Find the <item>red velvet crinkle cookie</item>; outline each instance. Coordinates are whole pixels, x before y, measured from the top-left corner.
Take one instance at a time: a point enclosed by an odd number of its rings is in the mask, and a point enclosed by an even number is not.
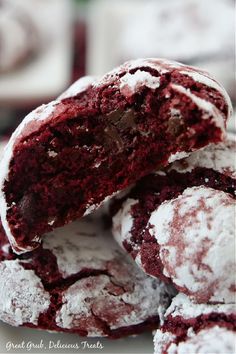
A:
[[[201,304],[193,304],[186,295],[178,294],[173,300],[171,306],[166,310],[164,323],[154,336],[154,354],[185,354],[189,353],[194,354],[200,353],[209,354],[231,354],[235,353],[236,334],[236,308],[235,304],[217,304],[213,305]]]
[[[223,139],[226,120],[230,114],[231,104],[228,96],[224,89],[204,71],[161,59],[140,59],[128,62],[98,80],[89,77],[80,80],[67,92],[56,100],[38,108],[27,116],[14,133],[7,146],[0,167],[0,207],[2,223],[8,238],[15,252],[22,253],[33,249],[39,246],[42,235],[56,227],[61,226],[93,210],[108,197],[130,185],[143,176],[185,155],[212,142],[218,143]]]
[[[13,253],[3,231],[0,235],[0,320],[15,326],[23,326],[56,331],[71,332],[86,336],[106,336],[115,338],[138,333],[158,327],[159,323],[159,313],[165,310],[169,304],[171,291],[165,284],[160,281],[147,276],[142,272],[129,260],[110,235],[104,232],[99,225],[87,220],[73,223],[50,234],[46,235],[41,246],[34,252],[18,256]]]
[[[148,274],[173,283],[178,290],[190,296],[197,303],[212,302],[230,303],[235,302],[235,193],[236,169],[235,164],[236,144],[232,137],[228,137],[227,141],[216,146],[212,145],[207,148],[191,154],[188,158],[175,162],[167,169],[148,176],[141,179],[125,198],[115,201],[113,207],[113,234],[120,245],[127,250],[140,267]]]

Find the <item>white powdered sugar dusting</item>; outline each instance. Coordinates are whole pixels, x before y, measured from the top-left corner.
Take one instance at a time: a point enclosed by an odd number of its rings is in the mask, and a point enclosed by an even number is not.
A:
[[[32,270],[25,270],[18,260],[13,260],[11,261],[4,261],[0,263],[0,317],[3,321],[15,326],[18,326],[28,322],[35,324],[37,324],[39,315],[47,310],[50,304],[50,295],[44,289],[41,281]]]
[[[178,62],[171,60],[160,58],[146,58],[142,59],[143,58],[140,59],[132,60],[125,63],[123,66],[129,70],[132,70],[136,68],[143,67],[149,67],[158,71],[162,74],[169,72],[172,69],[179,69],[183,67],[184,67],[184,65]]]
[[[56,322],[59,327],[66,328],[72,328],[78,326],[82,329],[87,330],[87,322],[89,322],[89,336],[93,336],[102,335],[98,330],[91,309],[93,303],[103,291],[103,290],[109,282],[109,277],[105,275],[99,275],[99,276],[82,279],[71,286],[64,292],[63,299],[63,304],[61,309],[57,312]]]
[[[154,354],[160,354],[164,353],[173,354],[200,353],[212,354],[213,353],[228,353],[230,354],[235,352],[231,349],[235,348],[236,333],[225,327],[224,324],[215,320],[214,325],[207,325],[198,332],[195,332],[193,327],[186,328],[186,337],[184,341],[178,337],[178,331],[173,325],[173,331],[165,331],[161,328],[157,330],[154,336]],[[228,316],[236,313],[236,304],[197,304],[192,302],[189,297],[184,294],[180,293],[173,298],[171,304],[165,313],[166,323],[171,323],[176,316],[180,321],[181,317],[183,322],[190,320],[196,320],[198,316],[214,314],[223,314]],[[204,325],[204,321],[200,322]]]
[[[90,205],[91,201],[86,205],[86,210],[83,215],[84,216],[86,216],[94,212],[93,215],[96,211],[101,210],[104,208],[105,211],[108,207],[109,209],[109,205],[112,198],[122,192],[119,190],[104,198],[100,203],[95,204],[91,204]]]
[[[65,291],[63,297],[63,306],[57,314],[56,321],[58,326],[64,328],[71,328],[78,326],[85,330],[89,328],[89,336],[97,336],[97,329],[94,333],[93,326],[97,328],[96,321],[94,324],[94,316],[106,322],[111,330],[130,325],[135,325],[141,323],[151,316],[158,315],[158,308],[160,305],[164,306],[165,301],[162,297],[165,291],[165,285],[147,276],[143,273],[139,271],[137,267],[125,258],[119,265],[118,273],[114,274],[111,267],[111,277],[104,275],[92,276],[82,279],[74,284]]]
[[[185,65],[178,62],[161,58],[139,58],[141,59],[131,60],[126,62],[122,65],[114,69],[107,74],[106,74],[98,81],[93,85],[96,86],[101,86],[99,85],[110,83],[110,81],[119,78],[119,75],[125,71],[129,72],[130,71],[137,69],[137,71],[144,72],[146,71],[142,71],[142,67],[147,67],[151,69],[155,70],[161,75],[169,72],[175,69],[183,69],[184,71]],[[150,76],[157,79],[157,77],[153,76],[150,73]],[[158,82],[155,82],[155,88],[157,84],[158,86]],[[147,76],[144,76],[145,80],[147,79]],[[192,70],[196,70],[193,67]],[[201,72],[200,68],[198,71]]]
[[[173,154],[171,154],[168,160],[169,163],[171,163],[177,160],[179,160],[189,156],[189,153],[183,151],[181,152],[177,152]]]
[[[127,72],[134,69],[138,69],[144,67],[148,67],[157,71],[161,74],[163,74],[169,71],[171,67],[178,67],[178,68],[182,66],[182,64],[173,61],[169,61],[161,58],[151,58],[143,59],[145,58],[141,58],[139,59],[133,60],[126,62],[122,65],[114,69],[107,74],[104,75],[98,82],[93,85],[96,86],[100,86],[101,84],[105,84],[109,83],[112,79],[114,79],[118,78],[119,74],[123,72],[123,71],[127,71]],[[142,70],[137,70],[140,71]]]
[[[203,73],[203,72],[200,73],[196,71],[185,70],[181,70],[180,73],[186,75],[190,77],[195,81],[208,86],[209,87],[213,88],[219,92],[221,93],[221,94],[225,99],[229,108],[228,115],[228,119],[232,112],[233,111],[232,104],[230,98],[228,94],[222,85],[221,86],[218,82],[211,78],[207,72]]]
[[[64,278],[76,273],[77,273],[86,268],[99,269],[105,269],[107,262],[112,260],[116,256],[117,248],[111,237],[104,232],[101,231],[101,227],[98,222],[96,224],[82,219],[80,222],[74,222],[61,228],[59,228],[48,234],[44,237],[43,246],[44,249],[49,249],[56,257],[59,270]],[[99,231],[100,233],[100,237],[95,237]]]
[[[83,269],[87,269],[90,273],[96,270],[102,271],[102,274],[93,275],[93,274],[83,277],[77,281],[62,293],[63,306],[57,311],[56,322],[59,327],[68,329],[76,327],[81,329],[87,331],[90,336],[104,335],[103,331],[99,330],[98,324],[99,320],[107,323],[108,327],[112,330],[125,326],[134,325],[142,322],[153,316],[158,316],[158,311],[167,309],[167,300],[166,295],[169,291],[165,284],[156,279],[152,279],[139,270],[129,257],[125,255],[110,235],[99,229],[96,223],[92,226],[81,222],[77,222],[73,224],[73,229],[61,228],[70,235],[67,240],[63,233],[54,238],[58,241],[54,243],[52,235],[46,236],[44,247],[50,249],[57,258],[57,263],[64,276],[68,276]]]
[[[205,148],[194,152],[187,158],[182,162],[176,162],[169,168],[177,171],[181,173],[190,172],[196,167],[202,167],[209,168],[229,176],[236,179],[236,161],[235,157],[236,151],[236,143],[235,136],[231,135],[228,136],[226,141],[216,145],[212,144]]]
[[[222,132],[223,133],[225,129],[224,117],[223,115],[217,107],[210,102],[205,100],[205,99],[199,97],[191,92],[190,89],[186,89],[186,88],[180,85],[175,84],[171,84],[171,87],[175,90],[185,95],[191,99],[205,114],[206,115],[203,114],[202,118],[205,119],[209,120],[213,120],[216,126],[220,128],[221,128]]]
[[[166,348],[171,342],[175,340],[176,336],[173,334],[169,332],[162,332],[162,330],[157,330],[154,336],[154,340],[153,338],[154,344],[154,354],[163,354],[166,349]],[[177,354],[176,352],[175,354]]]
[[[10,246],[9,244],[6,244],[2,246],[1,249],[3,253],[9,254]]]
[[[132,206],[138,203],[138,200],[136,200],[128,198],[123,204],[122,206],[116,215],[112,218],[113,223],[112,232],[114,237],[119,244],[123,247],[123,243],[125,240],[130,241],[131,234],[131,230],[133,225],[133,219],[131,215],[131,210]]]
[[[146,87],[150,87],[148,88],[154,89],[158,88],[160,85],[160,77],[156,77],[147,72],[139,70],[137,70],[134,74],[128,73],[121,77],[120,82],[120,89],[121,93],[125,96],[131,96],[141,88],[145,86]]]
[[[58,97],[58,101],[59,100],[65,99],[70,97],[74,97],[81,93],[85,91],[96,81],[97,81],[97,78],[92,76],[86,76],[79,79],[75,82],[63,93]]]
[[[168,308],[165,313],[166,318],[169,316],[173,317],[180,316],[184,319],[190,319],[195,318],[202,315],[207,315],[211,313],[219,313],[217,314],[223,313],[229,315],[236,312],[236,303],[228,304],[199,304],[195,303],[185,294],[180,293],[173,298],[171,304]]]
[[[230,195],[224,192],[201,186],[184,189],[183,193],[176,198],[162,203],[151,215],[149,220],[150,228],[150,234],[155,237],[160,247],[160,258],[162,262],[164,275],[172,279],[176,286],[188,293],[198,302],[234,302],[235,298],[234,288],[235,280],[234,276],[235,272],[235,210],[236,202]]]
[[[175,353],[182,354],[191,353],[218,354],[227,353],[229,354],[234,352],[235,348],[236,335],[233,331],[217,326],[215,326],[208,329],[204,329],[198,332],[197,334],[193,333],[186,338],[185,342],[181,342],[177,345],[172,343],[168,349],[167,353],[170,354]]]
[[[99,222],[89,217],[83,220],[75,222],[56,230],[49,234],[45,235],[42,246],[45,249],[50,250],[55,257],[60,274],[57,282],[52,289],[55,295],[59,295],[63,303],[57,310],[55,320],[58,326],[64,329],[69,329],[81,331],[86,331],[89,336],[108,336],[108,331],[104,329],[104,322],[110,330],[112,330],[145,322],[154,316],[158,317],[159,313],[164,313],[168,305],[172,290],[157,279],[152,279],[138,269],[134,262],[126,255],[113,239],[109,231],[104,231]],[[30,257],[23,260],[0,261],[0,319],[8,323],[16,326],[28,323],[37,325],[40,314],[48,310],[50,303],[50,293],[45,291],[41,279],[31,270],[24,269],[24,264],[35,266],[35,253],[31,253]],[[51,285],[52,272],[49,268],[43,277],[46,284]],[[45,261],[40,259],[38,271]],[[48,329],[50,330],[53,325],[49,322]],[[72,278],[72,284],[66,282]],[[36,250],[36,260],[38,255]]]
[[[212,326],[212,327],[200,330],[198,333],[195,333],[193,329],[189,328],[185,341],[180,341],[178,344],[174,342],[175,336],[168,332],[162,332],[162,330],[158,330],[155,335],[154,340],[154,345],[155,347],[154,354],[161,354],[164,352],[168,354],[184,354],[188,353],[221,354],[231,354],[235,353],[235,348],[236,336],[235,332],[223,327],[220,327],[217,325]]]

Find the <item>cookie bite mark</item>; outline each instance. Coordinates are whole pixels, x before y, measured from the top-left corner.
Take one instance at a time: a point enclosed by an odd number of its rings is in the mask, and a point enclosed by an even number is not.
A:
[[[163,168],[183,155],[212,143],[219,143],[224,137],[224,125],[231,111],[230,102],[222,87],[207,74],[198,69],[162,59],[140,59],[125,63],[103,77],[98,79],[89,77],[81,79],[57,99],[36,109],[25,118],[12,136],[6,148],[0,164],[0,210],[3,226],[14,251],[19,254],[37,248],[40,244],[42,235],[57,227],[64,225],[94,210],[109,197],[133,184],[142,177],[152,172],[158,167]]]

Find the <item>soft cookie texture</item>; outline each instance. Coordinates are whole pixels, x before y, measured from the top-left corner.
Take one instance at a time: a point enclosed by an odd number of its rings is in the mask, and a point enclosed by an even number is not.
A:
[[[103,231],[98,223],[91,220],[83,220],[66,226],[50,234],[46,235],[42,244],[36,251],[19,256],[13,253],[3,230],[0,231],[0,320],[15,326],[23,326],[55,331],[60,331],[76,333],[83,336],[106,336],[115,338],[138,333],[159,327],[159,314],[163,313],[169,304],[170,296],[173,291],[160,281],[147,276],[134,264],[127,257],[107,232]]]
[[[154,354],[184,354],[188,353],[221,354],[231,354],[235,353],[236,334],[236,309],[235,304],[208,305],[206,304],[193,304],[186,295],[178,294],[173,300],[171,305],[167,310],[165,314],[165,318],[161,328],[156,331],[154,338]]]
[[[38,247],[43,234],[92,211],[108,197],[130,185],[143,176],[183,156],[212,142],[217,143],[223,139],[226,121],[231,111],[231,105],[227,94],[223,88],[205,72],[191,67],[161,59],[140,59],[128,62],[98,80],[89,77],[81,79],[64,94],[56,100],[38,108],[26,117],[11,137],[0,165],[0,209],[2,222],[7,236],[15,252],[20,254]]]
[[[167,169],[148,176],[139,181],[123,200],[115,201],[113,207],[113,234],[120,245],[127,250],[141,268],[147,273],[173,283],[177,289],[190,296],[193,301],[200,303],[208,302],[231,303],[235,302],[235,186],[236,174],[235,159],[236,149],[235,140],[232,135],[227,141],[216,146],[212,145],[202,150],[193,153],[187,158],[173,163]]]

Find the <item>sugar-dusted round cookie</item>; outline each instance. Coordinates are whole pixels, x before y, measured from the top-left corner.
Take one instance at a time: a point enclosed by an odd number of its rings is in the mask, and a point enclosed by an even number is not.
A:
[[[138,333],[158,327],[159,323],[159,314],[167,308],[172,290],[160,281],[147,276],[134,264],[127,257],[108,233],[102,230],[99,224],[91,220],[83,220],[59,229],[50,234],[46,235],[41,246],[36,251],[20,256],[15,255],[12,251],[2,228],[0,234],[0,320],[15,326],[23,326],[54,331],[60,331],[76,333],[85,336],[106,336],[115,338]]]
[[[192,153],[189,157],[175,162],[167,169],[148,176],[139,181],[123,200],[115,201],[113,207],[113,233],[118,243],[130,253],[140,267],[147,273],[173,283],[177,289],[185,293],[198,303],[211,302],[231,303],[235,301],[235,209],[236,205],[235,196],[235,185],[236,179],[235,156],[236,150],[234,137],[229,137],[227,141],[217,146],[211,146],[200,151]]]
[[[164,322],[156,332],[154,338],[154,354],[178,354],[189,353],[220,354],[224,353],[230,354],[235,352],[236,334],[236,308],[235,304],[217,304],[213,305],[201,304],[193,304],[186,295],[179,294],[173,299],[172,303],[165,313],[165,318]]]
[[[128,62],[112,71],[100,79],[84,78],[78,81],[71,89],[56,100],[38,108],[28,115],[13,134],[6,148],[0,167],[0,212],[4,229],[15,252],[22,253],[38,247],[44,233],[84,215],[94,209],[108,197],[130,185],[159,166],[163,166],[189,152],[202,147],[212,142],[218,143],[223,139],[226,120],[231,111],[231,104],[228,95],[222,87],[204,71],[163,59],[141,59]]]

